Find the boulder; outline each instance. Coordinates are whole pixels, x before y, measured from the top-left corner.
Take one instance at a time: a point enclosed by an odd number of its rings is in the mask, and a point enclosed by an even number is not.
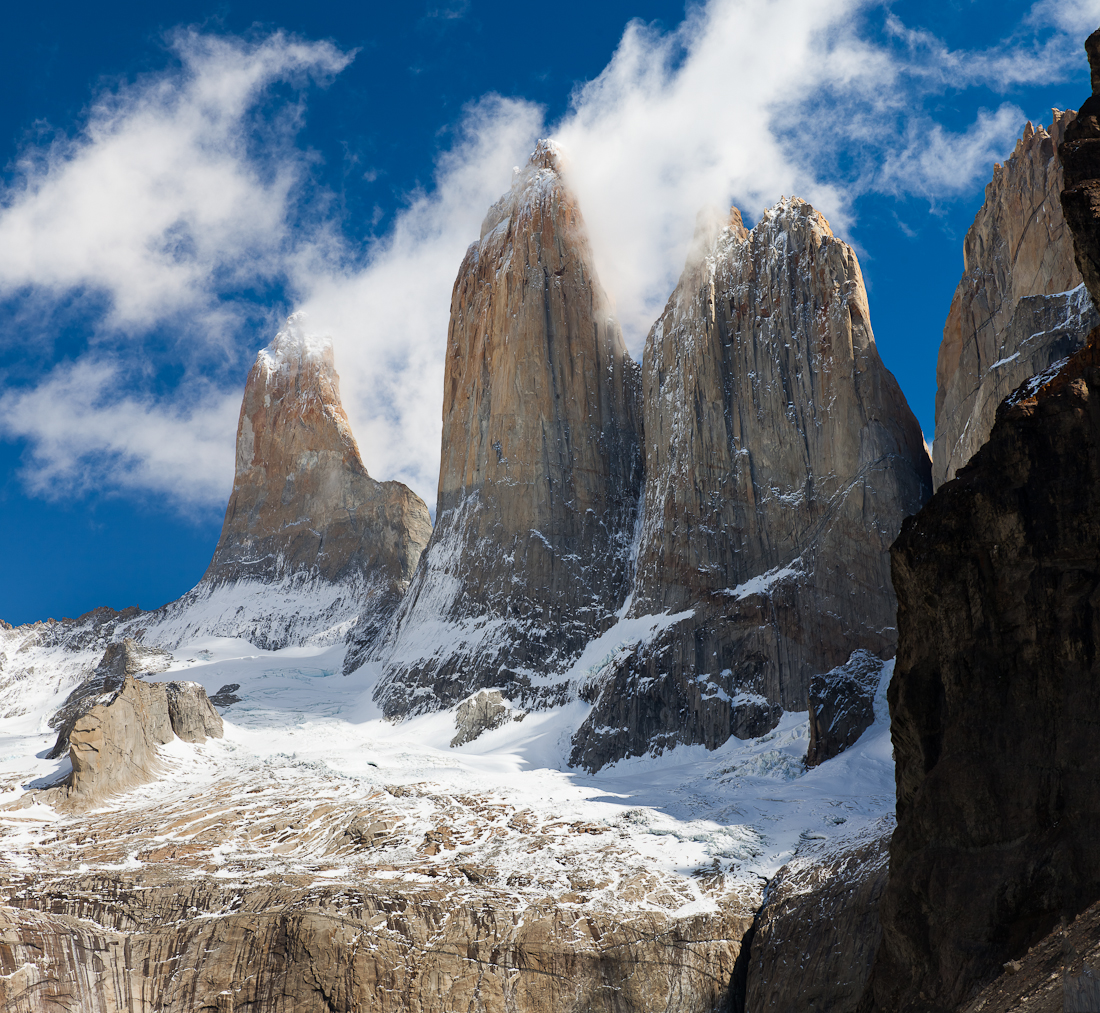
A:
[[[808,703],[810,727],[810,738],[806,760],[807,766],[815,766],[835,756],[855,743],[874,720],[874,703],[885,663],[869,652],[861,650],[853,653],[847,663],[811,679]]]
[[[171,728],[177,737],[186,742],[204,743],[207,737],[218,738],[223,737],[223,723],[203,687],[195,682],[169,682],[167,686],[167,703]]]
[[[452,748],[465,744],[478,738],[483,732],[494,729],[515,718],[514,713],[498,690],[481,690],[460,704],[456,712],[456,734],[449,743]]]

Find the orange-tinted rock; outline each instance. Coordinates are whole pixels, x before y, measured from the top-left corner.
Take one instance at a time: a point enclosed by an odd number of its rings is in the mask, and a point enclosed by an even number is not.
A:
[[[638,366],[630,359],[609,302],[597,279],[580,209],[563,179],[554,145],[541,141],[528,165],[517,174],[511,191],[493,206],[459,270],[452,297],[444,396],[442,455],[436,528],[404,602],[374,655],[388,666],[378,696],[389,714],[452,705],[483,686],[536,702],[558,697],[552,676],[580,652],[586,642],[611,624],[626,595],[631,574],[629,554],[642,475]],[[532,673],[546,677],[533,689]]]
[[[1003,166],[996,165],[982,205],[964,241],[964,272],[951,303],[937,362],[936,426],[933,447],[933,480],[936,488],[952,479],[990,435],[998,404],[1023,382],[1080,349],[1090,329],[1100,322],[1075,263],[1072,237],[1066,225],[1060,200],[1064,175],[1055,151],[1073,129],[1076,112],[1054,110],[1050,130],[1028,124],[1012,155]]]
[[[363,577],[397,588],[408,582],[432,528],[425,504],[400,482],[377,482],[367,474],[341,402],[331,342],[306,336],[299,318],[291,317],[271,345],[260,352],[248,378],[238,427],[235,480],[218,545],[204,579],[215,583],[251,578],[270,580],[301,571],[333,582]]]

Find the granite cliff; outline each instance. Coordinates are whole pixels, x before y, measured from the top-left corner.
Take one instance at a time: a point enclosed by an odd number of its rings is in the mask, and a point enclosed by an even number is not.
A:
[[[326,614],[330,626],[357,621],[360,638],[372,636],[397,606],[432,531],[425,503],[401,482],[375,482],[364,466],[341,401],[331,342],[309,334],[298,314],[257,357],[247,380],[238,427],[234,484],[215,554],[200,584],[171,609],[173,614],[192,613],[198,623],[217,626],[220,620],[209,615],[224,598],[228,623],[250,625],[244,636],[263,647],[279,647],[300,638],[298,610],[284,598],[310,598],[309,611]]]
[[[933,444],[933,481],[936,488],[953,478],[990,435],[998,404],[1024,381],[1059,363],[1082,346],[1089,331],[1100,321],[1075,262],[1073,242],[1062,211],[1063,169],[1057,154],[1058,147],[1073,130],[1076,112],[1054,110],[1049,130],[1028,123],[1010,158],[1002,165],[996,164],[982,205],[963,243],[964,271],[951,304],[938,357],[935,437]]]
[[[688,264],[664,312],[649,334],[643,355],[646,482],[630,617],[667,613],[673,618],[659,635],[642,642],[584,688],[594,711],[575,736],[572,762],[593,769],[615,759],[688,742],[715,748],[732,735],[759,735],[775,723],[781,710],[805,710],[810,678],[841,665],[859,648],[883,658],[892,657],[896,636],[888,550],[905,516],[916,512],[931,493],[929,463],[918,424],[876,349],[862,276],[852,247],[834,237],[825,219],[807,203],[795,198],[779,202],[748,232],[735,210],[726,224],[701,220]]]
[[[453,290],[445,375],[442,452],[436,526],[407,594],[371,657],[386,666],[376,697],[390,716],[448,707],[481,688],[497,688],[519,702],[548,702],[562,698],[555,678],[592,638],[611,626],[630,588],[630,550],[643,471],[638,367],[629,357],[609,302],[596,277],[581,212],[563,177],[554,144],[543,141],[483,222],[480,239],[467,250]],[[346,668],[351,671],[366,657],[369,643],[356,638]]]

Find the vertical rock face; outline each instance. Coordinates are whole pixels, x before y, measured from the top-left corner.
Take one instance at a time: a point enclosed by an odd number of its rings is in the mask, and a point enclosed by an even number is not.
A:
[[[1062,210],[1073,234],[1076,264],[1094,301],[1100,298],[1100,230],[1096,227],[1100,218],[1100,29],[1086,40],[1085,47],[1090,63],[1093,93],[1084,103],[1076,120],[1066,128],[1064,142],[1059,150],[1064,173],[1065,188],[1061,197]]]
[[[572,761],[588,767],[684,741],[718,746],[731,735],[761,734],[777,719],[780,708],[804,710],[810,677],[843,663],[859,647],[888,658],[895,647],[895,601],[890,584],[888,549],[904,517],[917,511],[930,493],[929,465],[918,424],[875,348],[862,276],[854,253],[811,206],[793,197],[773,207],[749,233],[736,212],[722,230],[700,227],[685,273],[646,342],[644,358],[646,485],[632,614],[689,613],[656,639],[639,646],[590,689],[595,711],[575,737]]]
[[[598,282],[577,201],[564,183],[554,145],[544,141],[485,219],[480,240],[467,250],[452,295],[444,397],[442,454],[436,528],[407,595],[374,656],[387,664],[378,697],[389,715],[451,705],[478,689],[494,687],[532,702],[556,697],[552,677],[537,689],[531,675],[560,669],[611,622],[626,596],[631,575],[629,554],[642,475],[638,367],[629,357],[608,300]]]
[[[989,436],[998,404],[1024,381],[1080,349],[1090,329],[1100,321],[1074,260],[1073,241],[1062,212],[1063,169],[1057,157],[1058,145],[1074,130],[1075,112],[1054,110],[1050,130],[1028,124],[1006,164],[996,165],[982,205],[964,242],[964,272],[952,301],[937,362],[936,426],[933,447],[933,480],[936,488],[953,478]]]
[[[895,1011],[956,1009],[1015,960],[1015,970],[1030,962],[1027,951],[1063,919],[1070,920],[1100,898],[1100,755],[1096,749],[1100,688],[1100,333],[1094,328],[1086,344],[1048,382],[1024,384],[1000,406],[989,442],[904,530],[891,551],[899,606],[899,649],[889,697],[896,770],[898,827],[891,842],[889,879],[881,905],[883,940],[863,1007]],[[1099,143],[1100,38],[1100,31],[1087,40],[1095,95],[1085,103],[1062,148],[1067,187],[1061,200],[1091,297],[1100,298],[1100,277],[1090,266],[1100,243],[1100,204],[1093,202],[1100,170],[1090,139]]]
[[[248,378],[238,427],[235,480],[219,542],[204,579],[219,582],[251,578],[274,580],[291,573],[308,573],[332,582],[363,576],[395,586],[408,582],[431,532],[430,521],[425,503],[400,482],[374,482],[365,469],[340,399],[331,342],[306,336],[298,317],[292,317],[270,346],[260,352]]]
[[[893,549],[894,580],[899,602],[899,648],[889,696],[896,771],[898,828],[891,843],[890,874],[882,906],[884,938],[874,975],[874,996],[881,1010],[951,1009],[1056,925],[1100,898],[1100,756],[1096,748],[1100,693],[1100,333],[1094,330],[1089,343],[1038,395],[1005,401],[988,443],[903,531]]]
[[[244,582],[344,584],[351,588],[344,611],[358,612],[361,629],[376,629],[396,605],[432,532],[425,503],[400,482],[377,482],[367,474],[341,402],[330,341],[308,336],[300,316],[294,315],[269,347],[261,351],[248,377],[238,426],[235,480],[218,545],[199,590],[208,593],[224,585]],[[286,630],[260,634],[265,646],[278,647],[288,641]],[[277,595],[271,595],[266,607],[277,605]]]

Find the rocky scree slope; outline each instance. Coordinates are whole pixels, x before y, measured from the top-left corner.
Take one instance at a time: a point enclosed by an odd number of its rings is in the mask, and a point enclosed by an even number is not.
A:
[[[952,479],[990,435],[998,405],[1024,381],[1060,364],[1079,347],[1100,319],[1075,263],[1073,241],[1062,212],[1063,169],[1056,152],[1065,137],[1074,130],[1075,112],[1054,110],[1049,130],[1028,123],[1014,151],[1004,165],[995,165],[992,181],[986,186],[985,199],[964,241],[964,271],[952,301],[937,362],[936,426],[933,447],[933,481],[936,488]]]
[[[804,710],[810,678],[845,662],[857,648],[892,657],[896,636],[888,550],[905,516],[916,512],[931,493],[929,464],[920,429],[891,373],[883,366],[874,343],[864,285],[856,256],[809,204],[793,198],[779,202],[748,232],[735,210],[726,224],[701,222],[691,255],[675,292],[647,338],[643,360],[646,481],[630,616],[665,613],[684,616],[654,639],[643,642],[596,677],[586,689],[594,710],[574,739],[573,763],[593,770],[617,758],[664,749],[685,741],[714,748],[733,734],[744,737],[768,730],[782,710]]]
[[[481,688],[497,688],[521,704],[561,701],[567,691],[555,678],[591,639],[610,627],[629,590],[630,552],[642,475],[639,369],[629,356],[608,299],[598,281],[577,200],[566,184],[554,144],[542,141],[505,196],[492,207],[460,267],[452,297],[445,378],[442,449],[436,527],[402,605],[370,656],[386,666],[377,697],[388,716],[448,707]],[[368,657],[367,644],[357,639],[349,653],[348,671]]]

